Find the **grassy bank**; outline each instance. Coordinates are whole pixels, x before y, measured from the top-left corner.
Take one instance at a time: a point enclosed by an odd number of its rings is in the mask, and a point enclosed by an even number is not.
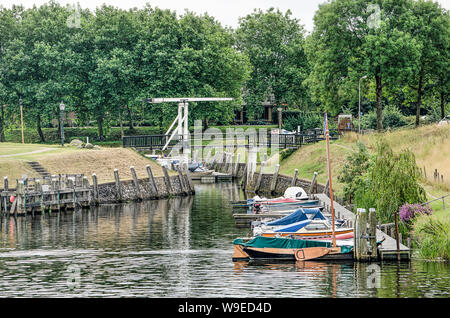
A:
[[[75,147],[67,146],[63,147],[54,145],[43,145],[8,143],[0,143],[0,177],[8,176],[11,187],[15,187],[16,179],[25,174],[29,177],[40,177],[25,163],[28,161],[37,161],[52,174],[83,174],[91,178],[92,173],[96,173],[100,183],[114,181],[114,176],[113,171],[116,167],[119,171],[121,179],[128,180],[132,178],[130,170],[130,166],[134,166],[139,179],[148,177],[145,167],[149,163],[155,176],[163,176],[162,170],[159,165],[129,149],[117,148],[103,148],[99,150],[79,149]]]

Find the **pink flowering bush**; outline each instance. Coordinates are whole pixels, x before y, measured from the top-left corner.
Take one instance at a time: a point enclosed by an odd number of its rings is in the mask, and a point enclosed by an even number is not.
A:
[[[408,222],[412,220],[417,214],[423,214],[430,215],[432,214],[432,210],[428,205],[422,206],[419,204],[411,204],[405,203],[405,204],[401,206],[399,210],[400,218],[403,222]]]

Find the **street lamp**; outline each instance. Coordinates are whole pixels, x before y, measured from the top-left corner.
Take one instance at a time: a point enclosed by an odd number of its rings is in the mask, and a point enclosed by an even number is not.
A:
[[[361,131],[360,128],[361,111],[361,96],[360,92],[361,80],[367,78],[367,76],[366,75],[362,76],[359,80],[359,100],[358,117],[358,131],[359,135]]]
[[[64,115],[65,105],[61,100],[60,106],[59,104],[60,114],[60,120],[61,138],[61,145],[64,146]]]
[[[22,140],[22,144],[24,144],[24,135],[23,118],[23,107],[22,100],[23,99],[19,98],[20,109],[21,121],[21,130]]]

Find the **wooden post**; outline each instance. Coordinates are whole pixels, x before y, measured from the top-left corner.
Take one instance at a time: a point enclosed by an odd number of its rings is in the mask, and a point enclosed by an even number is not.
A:
[[[116,198],[120,203],[123,199],[121,185],[118,169],[116,167],[114,170],[115,183],[116,191]]]
[[[377,255],[376,236],[377,224],[376,211],[374,208],[370,208],[369,211],[369,237],[370,251],[369,249],[370,255],[370,259],[375,260],[377,259]]]
[[[329,187],[329,179],[328,179],[324,189],[324,192],[323,193],[328,195]]]
[[[262,162],[260,166],[260,170],[258,176],[257,181],[255,185],[255,192],[259,190],[262,178],[264,166],[265,166],[265,162]]]
[[[153,190],[154,196],[157,197],[158,195],[158,190],[157,185],[154,178],[150,165],[146,165],[147,175],[148,173],[149,179],[149,183],[150,183]]]
[[[16,207],[14,214],[16,217],[18,213],[25,213],[25,188],[24,181],[23,179],[19,179],[17,183],[16,190],[17,197],[16,198],[17,202]]]
[[[296,185],[298,173],[298,169],[295,169],[294,171],[294,175],[291,181],[291,187],[295,187]]]
[[[359,250],[359,225],[358,227],[359,221],[359,217],[361,209],[359,207],[355,215],[355,223],[353,240],[354,242],[354,256],[355,260],[359,260],[360,259]]]
[[[97,177],[95,173],[92,174],[93,184],[93,202],[96,206],[99,202],[99,198],[98,185]]]
[[[365,209],[360,209],[358,217],[358,222],[356,226],[358,227],[356,241],[357,239],[357,250],[358,248],[357,254],[359,258],[358,260],[362,261],[366,261],[368,260],[367,249],[368,251],[367,244],[367,214]]]
[[[181,192],[186,195],[188,195],[189,191],[187,190],[187,186],[186,186],[184,181],[183,178],[180,168],[179,167],[175,170],[177,170],[179,182],[180,184]]]
[[[311,183],[309,191],[310,194],[314,193],[314,188],[315,184],[317,181],[316,182],[317,174],[319,173],[315,172],[314,171],[314,175],[312,180]]]
[[[9,190],[8,183],[8,178],[6,175],[4,178],[4,191],[8,192],[7,191]]]
[[[3,182],[4,180],[4,186],[5,196],[3,197],[4,207],[4,212],[6,213],[8,211],[7,206],[8,198],[7,193],[9,189],[8,188],[8,178],[9,177],[5,176]]]
[[[133,182],[138,199],[142,200],[143,198],[141,191],[140,192],[139,182],[134,166],[130,166],[130,170],[132,175],[133,181]]]
[[[399,235],[398,222],[398,210],[394,211],[395,229],[396,249],[397,247],[397,260],[399,261],[401,260],[400,249]]]
[[[164,172],[164,177],[168,194],[172,194],[173,192],[171,184],[169,174],[168,176],[167,168],[164,166],[162,166],[163,174]]]
[[[248,168],[247,164],[245,164],[244,169],[242,180],[242,184],[241,184],[244,190],[247,189],[247,185],[248,173]]]
[[[237,153],[237,158],[235,164],[234,162],[234,167],[233,176],[236,177],[238,176],[238,171],[240,159],[241,154],[239,153]]]
[[[277,182],[280,166],[281,165],[277,164],[275,170],[274,175],[273,173],[272,180],[270,190],[271,194],[272,193],[274,192],[276,188]]]
[[[187,180],[188,187],[189,193],[195,193],[195,189],[190,176],[187,171],[188,171],[188,167],[186,166],[185,165],[184,174],[185,180]],[[182,172],[183,174],[183,169]]]

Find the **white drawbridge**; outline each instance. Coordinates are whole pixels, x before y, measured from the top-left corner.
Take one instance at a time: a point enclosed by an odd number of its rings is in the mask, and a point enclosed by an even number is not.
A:
[[[160,103],[170,102],[174,102],[178,103],[178,113],[175,119],[168,129],[165,134],[166,136],[170,136],[162,149],[163,151],[166,150],[169,145],[171,140],[177,135],[183,142],[183,162],[188,163],[190,155],[190,148],[188,123],[189,109],[189,102],[203,102],[226,101],[232,101],[234,98],[197,97],[184,97],[180,98],[150,98],[146,99],[147,102],[155,104]]]

